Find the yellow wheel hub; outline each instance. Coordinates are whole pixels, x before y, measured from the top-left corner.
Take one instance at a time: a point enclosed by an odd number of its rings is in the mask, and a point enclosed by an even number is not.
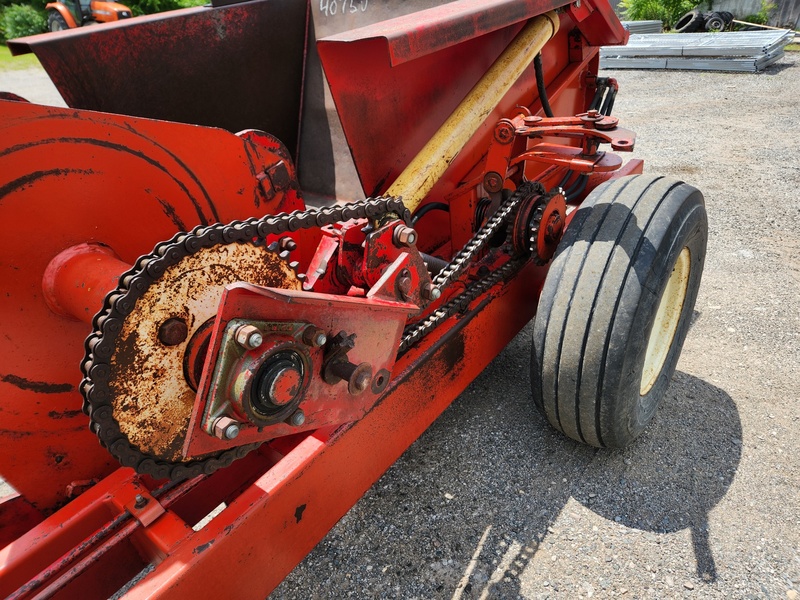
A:
[[[648,341],[640,387],[640,395],[644,396],[649,392],[659,377],[673,341],[678,325],[686,296],[691,268],[691,255],[688,247],[684,247],[678,257],[661,298],[651,333]]]

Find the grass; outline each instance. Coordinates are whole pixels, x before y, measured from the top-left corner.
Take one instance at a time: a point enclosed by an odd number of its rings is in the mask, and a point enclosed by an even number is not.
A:
[[[18,70],[35,67],[40,67],[40,63],[33,53],[15,57],[12,57],[10,51],[6,45],[3,42],[0,46],[0,70]]]
[[[800,52],[800,43],[792,43],[785,46],[784,50],[790,52]]]

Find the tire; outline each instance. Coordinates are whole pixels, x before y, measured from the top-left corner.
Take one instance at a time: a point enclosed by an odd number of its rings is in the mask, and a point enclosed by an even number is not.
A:
[[[710,32],[718,32],[722,31],[726,28],[727,24],[725,20],[721,14],[715,12],[711,14],[705,22],[705,29]]]
[[[698,10],[693,10],[683,15],[678,21],[673,29],[674,32],[679,33],[689,33],[697,31],[703,26],[705,19],[703,13]]]
[[[532,393],[535,403],[553,426],[575,440],[597,447],[624,447],[634,440],[651,421],[672,377],[690,324],[703,269],[707,239],[707,220],[702,193],[677,179],[640,175],[608,181],[593,191],[578,210],[563,237],[545,280],[534,325],[531,372]]]
[[[53,32],[58,31],[65,30],[69,29],[69,26],[61,15],[61,14],[54,10],[50,10],[48,13],[48,27],[49,31]]]
[[[724,11],[719,13],[725,21],[726,25],[730,25],[733,21],[734,17],[733,13],[726,11]]]

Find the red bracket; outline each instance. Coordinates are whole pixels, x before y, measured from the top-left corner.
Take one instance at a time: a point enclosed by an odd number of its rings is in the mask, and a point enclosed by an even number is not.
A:
[[[632,151],[635,144],[635,132],[618,127],[619,120],[615,117],[601,115],[596,109],[570,117],[546,118],[521,114],[511,119],[502,119],[497,123],[484,168],[483,185],[487,193],[495,193],[503,189],[508,179],[520,173],[515,167],[527,161],[532,161],[570,169],[581,173],[610,172],[621,168],[622,160],[616,155],[598,151],[600,143],[608,143],[616,151]],[[540,142],[546,137],[563,137],[581,141],[581,147]]]

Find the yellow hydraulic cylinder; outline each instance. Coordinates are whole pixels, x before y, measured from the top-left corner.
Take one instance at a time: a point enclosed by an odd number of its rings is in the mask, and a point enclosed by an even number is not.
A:
[[[405,205],[413,213],[441,177],[450,164],[545,45],[559,29],[559,17],[553,10],[531,20],[519,33],[441,127],[387,190],[387,195],[402,197]]]

